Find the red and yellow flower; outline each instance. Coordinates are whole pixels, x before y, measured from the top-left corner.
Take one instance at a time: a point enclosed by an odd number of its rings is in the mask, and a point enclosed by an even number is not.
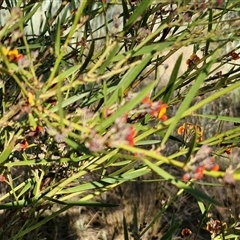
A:
[[[16,62],[24,56],[21,53],[20,55],[17,49],[12,49],[3,47],[2,50],[3,53],[7,58],[9,62]]]
[[[198,54],[192,54],[188,60],[187,59],[186,63],[188,66],[188,68],[191,68],[197,65],[200,61],[200,58],[196,55]]]
[[[163,104],[162,101],[152,101],[149,96],[146,96],[142,101],[142,106],[146,111],[146,113],[148,113],[153,117],[158,119],[162,121],[166,121],[168,118],[166,114],[167,110],[167,104]]]
[[[179,135],[183,136],[186,141],[190,140],[196,132],[197,138],[197,142],[201,142],[203,139],[203,130],[200,125],[196,124],[195,125],[191,123],[185,123],[179,127],[177,131],[178,135]]]

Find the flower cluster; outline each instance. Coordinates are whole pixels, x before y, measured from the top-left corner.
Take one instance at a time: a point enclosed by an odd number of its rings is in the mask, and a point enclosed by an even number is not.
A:
[[[135,142],[134,137],[135,139],[136,131],[133,125],[131,125],[127,124],[127,115],[122,117],[117,118],[114,124],[113,125],[104,136],[102,136],[95,131],[93,130],[88,138],[85,143],[86,147],[87,147],[93,152],[98,152],[102,151],[106,147],[116,147],[120,144],[127,144],[131,146],[134,146]]]
[[[120,144],[126,144],[132,146],[135,144],[135,139],[136,131],[134,126],[130,124],[140,119],[146,115],[146,114],[150,114],[153,118],[156,118],[162,121],[168,120],[166,115],[167,109],[167,104],[164,104],[160,101],[152,101],[148,95],[142,101],[136,108],[128,112],[123,116],[116,119],[114,123],[108,130],[106,134],[102,136],[94,130],[91,131],[90,135],[86,137],[85,145],[93,152],[99,152],[103,150],[107,147],[116,147]],[[135,95],[129,92],[122,101],[123,102],[114,104],[109,107],[104,109],[102,113],[102,118],[107,118],[113,114],[119,107],[123,106],[127,102],[132,100]]]
[[[181,238],[188,239],[190,239],[188,238],[192,235],[192,231],[188,228],[184,228],[183,230],[182,228],[181,234],[180,232]]]
[[[104,150],[105,148],[107,139],[106,136],[102,136],[99,134],[94,130],[90,133],[90,134],[85,142],[85,146],[92,152],[100,152]]]
[[[177,131],[178,134],[182,136],[183,136],[185,142],[190,142],[190,141],[196,133],[197,137],[197,142],[201,142],[203,139],[203,129],[197,124],[195,125],[191,123],[185,123],[179,127]]]
[[[227,169],[225,174],[223,178],[223,182],[227,185],[231,187],[235,187],[236,181],[236,179],[234,177],[233,171],[232,171],[228,169]]]
[[[192,54],[189,59],[187,59],[186,63],[188,66],[188,68],[196,67],[196,65],[200,62],[200,58],[196,55],[198,54]]]
[[[167,104],[163,104],[162,101],[151,101],[150,97],[148,96],[142,100],[141,110],[144,110],[142,111],[149,114],[153,117],[163,121],[166,121],[167,119],[166,110],[167,112]]]
[[[142,27],[138,29],[137,36],[136,40],[139,41],[143,40],[145,38],[151,33],[149,29]]]
[[[127,115],[124,116],[116,119],[116,120],[114,124],[109,130],[108,135],[107,133],[108,139],[108,145],[111,146],[115,146],[121,144],[127,144],[131,146],[133,146],[135,143],[134,138],[136,134],[136,132],[134,126],[132,125],[127,124]]]
[[[189,179],[199,180],[203,178],[204,176],[204,171],[206,170],[211,171],[218,171],[219,169],[219,165],[215,163],[215,159],[211,156],[210,155],[212,151],[212,150],[209,146],[205,145],[203,145],[192,159],[185,165],[184,169],[186,172],[183,177],[183,180],[186,181],[191,180]]]
[[[2,54],[6,57],[9,62],[13,62],[18,64],[19,69],[23,69],[29,67],[31,62],[33,63],[37,59],[39,51],[32,51],[30,54],[30,58],[27,57],[27,56],[20,53],[19,52],[16,48],[4,47],[2,47]]]
[[[29,146],[29,144],[26,138],[20,143],[18,150],[18,151],[22,151],[28,148]]]
[[[207,230],[214,236],[215,236],[221,233],[222,231],[227,230],[227,224],[224,222],[219,221],[221,220],[215,220],[211,218],[208,222],[206,227],[206,231]]]
[[[12,49],[3,47],[2,50],[3,54],[7,57],[8,61],[13,62],[18,62],[23,56],[21,53],[20,55],[17,49]]]

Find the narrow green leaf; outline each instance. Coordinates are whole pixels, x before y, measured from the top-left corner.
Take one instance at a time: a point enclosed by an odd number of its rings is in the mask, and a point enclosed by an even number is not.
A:
[[[168,103],[172,95],[175,88],[175,84],[177,79],[179,70],[181,65],[183,54],[181,54],[178,58],[172,71],[170,79],[166,87],[165,93],[164,94],[163,101],[164,103]]]
[[[213,11],[210,7],[208,10],[209,12],[208,27],[208,31],[209,33],[212,29],[213,19]],[[205,47],[205,56],[209,55],[208,54],[208,52],[210,44],[210,40],[208,39],[207,39]]]
[[[113,207],[117,207],[120,205],[116,204],[106,203],[102,202],[86,201],[65,201],[65,204],[69,206],[79,206],[94,207],[108,207],[106,208]]]
[[[28,191],[29,193],[31,186],[32,188],[33,182],[29,181],[27,183],[22,189],[18,195],[18,199],[25,193]]]
[[[14,201],[3,204],[0,204],[0,209],[11,209],[18,208],[22,207],[21,208],[27,205],[27,204],[26,200],[17,200],[19,201]]]
[[[3,164],[8,158],[12,152],[14,147],[15,147],[15,144],[17,139],[14,137],[10,142],[4,149],[3,151],[0,155],[0,164]]]
[[[62,25],[66,23],[67,23],[67,19],[69,12],[69,8],[65,7],[67,8],[65,8],[63,14],[61,11],[61,15],[60,24]],[[70,3],[72,4],[72,9],[75,9],[74,5],[76,4],[74,2]]]
[[[121,53],[116,56],[112,58],[111,62],[117,62],[125,58],[127,56],[125,55],[131,54],[132,57],[141,56],[145,54],[153,53],[158,52],[166,51],[167,50],[172,46],[174,42],[172,41],[165,41],[167,42],[156,43],[158,44],[154,43],[149,45],[144,46],[137,51],[135,49],[122,53]]]
[[[124,31],[126,31],[131,27],[133,23],[137,21],[139,17],[141,17],[144,12],[145,10],[146,12],[146,8],[147,10],[149,5],[150,7],[150,5],[153,1],[154,0],[150,0],[146,1],[141,1],[140,3],[134,11],[133,14],[132,14],[124,27]]]
[[[123,23],[125,27],[127,20],[127,18],[128,20],[130,16],[128,6],[126,0],[122,0],[123,12]]]
[[[135,81],[137,77],[143,70],[145,68],[152,58],[152,56],[153,55],[149,54],[143,58],[141,62],[136,66],[128,70],[126,74],[124,75],[115,91],[110,98],[107,103],[108,106],[110,106],[116,102],[118,97],[118,94],[117,94],[120,90],[123,92]]]
[[[36,129],[37,125],[37,123],[32,113],[29,113],[28,116],[29,122],[31,127],[33,127],[33,129]]]
[[[78,69],[79,69],[81,65],[76,65],[72,67],[62,73],[55,77],[51,83],[51,85],[56,84],[60,81],[61,81],[65,79],[73,74],[75,74]]]
[[[28,8],[24,8],[25,15],[24,15],[22,19],[19,19],[19,21],[22,25],[23,26],[25,25],[23,24],[29,23],[27,24],[32,24],[27,22],[30,20],[31,20],[33,15],[37,12],[40,7],[41,7],[42,3],[38,3],[37,5],[32,5],[32,6]]]
[[[57,84],[58,89],[57,94],[57,99],[58,111],[59,121],[59,125],[62,131],[63,131],[64,127],[64,123],[63,120],[65,117],[65,112],[63,107],[62,106],[63,97],[62,94],[61,89],[60,91],[63,81],[63,79],[59,79],[58,83]]]
[[[57,194],[62,194],[78,192],[82,192],[94,189],[106,188],[107,187],[118,182],[124,182],[124,179],[122,179],[119,177],[113,178],[114,177],[110,178],[105,178],[101,180],[97,181],[93,181],[89,183],[82,184],[77,186],[66,189],[63,190],[58,192]]]
[[[91,153],[88,148],[87,149],[84,145],[80,144],[79,144],[75,141],[71,139],[66,137],[64,140],[65,143],[69,145],[72,149],[78,150],[78,151],[83,153],[88,154],[89,158],[91,154],[89,153]]]
[[[106,70],[106,69],[109,65],[111,61],[117,54],[119,50],[119,46],[117,43],[113,49],[112,49],[110,53],[107,57],[106,59],[103,63],[101,67],[99,68],[98,73],[100,75],[104,74]]]
[[[238,240],[240,236],[240,231],[237,232],[233,234],[230,234],[225,236],[225,239],[231,239],[232,240],[233,239]],[[216,240],[223,240],[222,235],[218,235],[220,236],[217,236],[213,239]]]
[[[145,141],[140,141],[135,144],[135,146],[140,146],[149,145],[156,144],[161,142],[161,140],[143,140]]]
[[[141,168],[136,170],[134,169],[132,169],[122,174],[122,177],[126,180],[130,180],[135,179],[146,174],[150,172],[150,170],[148,168],[144,167]]]
[[[61,45],[61,34],[60,29],[61,25],[60,27],[60,21],[58,17],[57,22],[57,26],[55,40],[55,46],[54,44],[55,48],[55,56],[57,57],[60,53],[61,49],[59,48],[61,48],[60,43]]]
[[[43,198],[57,204],[63,205],[74,206],[79,206],[96,207],[116,207],[119,205],[115,204],[107,203],[91,201],[61,201],[57,199],[45,196],[43,196]]]
[[[92,40],[91,43],[89,51],[87,56],[79,71],[80,73],[84,71],[88,65],[91,60],[92,62],[92,57],[94,53],[95,47],[95,40]]]
[[[84,93],[77,95],[72,96],[68,98],[63,101],[61,106],[63,107],[61,108],[64,108],[68,106],[89,95],[89,92],[84,92]],[[59,106],[57,105],[55,106],[50,109],[48,109],[52,112],[57,112],[59,110]]]

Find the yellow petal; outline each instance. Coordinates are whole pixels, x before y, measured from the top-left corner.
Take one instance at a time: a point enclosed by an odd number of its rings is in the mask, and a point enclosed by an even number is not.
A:
[[[9,61],[13,61],[13,60],[17,59],[17,58],[19,54],[17,49],[12,49],[14,50],[10,50],[7,54],[8,59]]]
[[[184,125],[183,125],[179,127],[177,131],[177,132],[179,135],[183,135],[185,130]]]
[[[166,110],[167,106],[166,104],[162,104],[158,114],[158,119],[160,119],[166,114],[167,108]]]
[[[35,101],[34,103],[34,96],[30,91],[28,94],[28,101],[30,105],[34,105]]]

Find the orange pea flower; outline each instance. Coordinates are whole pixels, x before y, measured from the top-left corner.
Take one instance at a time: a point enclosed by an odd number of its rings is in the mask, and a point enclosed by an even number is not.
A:
[[[24,56],[21,53],[20,55],[17,49],[12,49],[12,50],[8,48],[3,47],[2,50],[3,53],[7,58],[10,62],[16,62]]]
[[[196,55],[198,54],[192,54],[188,60],[187,59],[186,63],[188,66],[188,68],[190,68],[197,65],[200,61],[200,58]]]

